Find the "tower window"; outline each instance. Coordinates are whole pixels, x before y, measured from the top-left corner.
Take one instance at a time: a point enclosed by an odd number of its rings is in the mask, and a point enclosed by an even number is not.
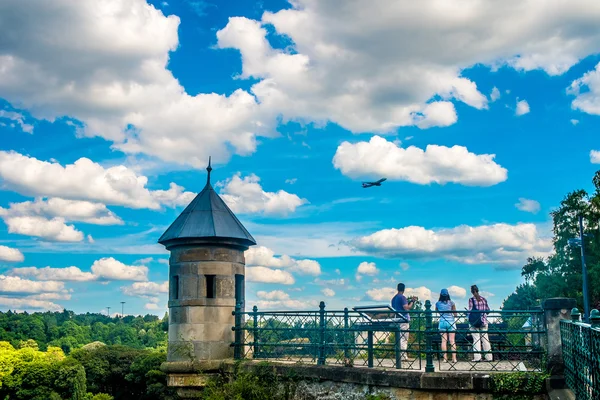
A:
[[[177,300],[179,296],[179,277],[180,276],[176,275],[174,276],[173,277],[173,281],[172,298],[175,300]]]
[[[216,275],[205,275],[206,287],[206,297],[209,298],[216,298]]]

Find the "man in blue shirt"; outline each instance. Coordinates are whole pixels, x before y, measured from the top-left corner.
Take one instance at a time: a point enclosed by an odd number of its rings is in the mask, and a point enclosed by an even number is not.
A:
[[[392,298],[391,303],[392,308],[397,311],[402,311],[400,314],[407,320],[400,322],[400,345],[402,352],[402,359],[407,361],[408,357],[406,350],[408,346],[410,323],[409,325],[410,317],[407,311],[412,309],[415,305],[415,301],[412,297],[409,301],[404,295],[405,285],[406,284],[400,283],[397,286],[397,294]]]

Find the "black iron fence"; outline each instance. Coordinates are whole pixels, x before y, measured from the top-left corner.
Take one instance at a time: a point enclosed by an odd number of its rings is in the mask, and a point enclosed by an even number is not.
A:
[[[600,399],[600,314],[597,310],[593,310],[590,314],[590,324],[580,322],[580,314],[577,309],[573,309],[571,315],[572,321],[562,320],[560,323],[563,354],[563,358],[565,366],[565,378],[569,387],[575,394],[578,400],[594,399],[592,400]]]
[[[361,308],[327,311],[322,301],[318,311],[259,311],[256,306],[249,312],[243,312],[238,305],[234,313],[236,322],[233,328],[235,332],[234,355],[235,359],[250,359],[271,360],[322,365],[341,365],[350,367],[389,368],[434,371],[544,371],[546,330],[542,310],[473,312],[485,315],[486,326],[475,328],[469,324],[469,311],[457,311],[450,314],[431,311],[431,303],[427,300],[424,310],[408,311],[406,317],[387,307]]]

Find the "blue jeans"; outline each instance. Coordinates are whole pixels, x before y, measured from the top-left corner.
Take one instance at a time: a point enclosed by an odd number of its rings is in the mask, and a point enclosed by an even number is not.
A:
[[[439,322],[439,330],[442,332],[452,332],[456,330],[456,327],[454,322],[453,321],[451,322],[444,319],[440,319]]]

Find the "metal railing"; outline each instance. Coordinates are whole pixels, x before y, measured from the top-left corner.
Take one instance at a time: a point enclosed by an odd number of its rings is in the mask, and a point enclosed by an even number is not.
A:
[[[594,399],[595,400],[600,398],[600,312],[597,310],[592,310],[590,314],[590,324],[580,322],[580,311],[576,308],[571,311],[571,321],[563,320],[560,323],[563,354],[563,358],[565,366],[565,378],[568,386],[575,394],[578,400]]]
[[[438,325],[442,313],[431,310],[431,303],[426,301],[424,310],[408,311],[410,323],[403,323],[399,318],[378,318],[375,310],[366,316],[364,312],[353,310],[326,310],[323,301],[317,311],[258,311],[256,305],[251,312],[243,312],[238,304],[234,312],[235,320],[234,358],[269,360],[322,365],[341,365],[350,367],[387,368],[434,371],[545,371],[546,329],[542,310],[520,311],[485,311],[488,324],[485,332],[470,327],[468,320],[469,311],[456,311],[453,329],[455,346],[448,344],[445,353],[442,349],[442,337]]]

